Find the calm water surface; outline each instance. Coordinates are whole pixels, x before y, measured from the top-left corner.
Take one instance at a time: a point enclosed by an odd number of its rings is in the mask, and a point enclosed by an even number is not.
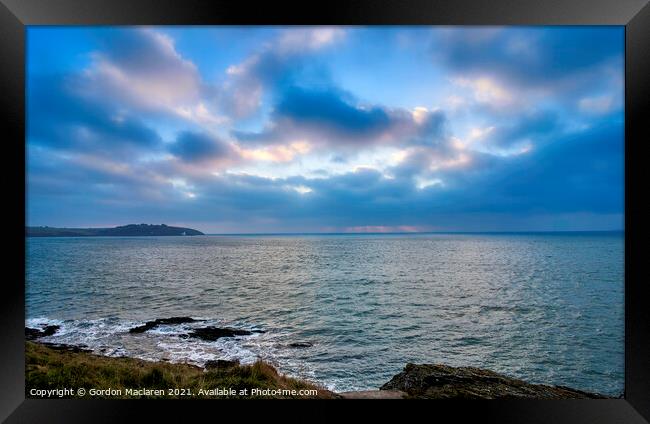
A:
[[[573,234],[496,234],[221,236],[138,238],[28,238],[27,243],[26,309],[28,326],[57,323],[63,328],[48,341],[85,345],[104,355],[127,356],[201,364],[213,358],[236,358],[246,363],[263,357],[286,373],[316,381],[336,390],[375,389],[401,370],[407,362],[479,366],[538,383],[560,384],[615,395],[622,394],[624,378],[624,254],[622,233],[577,233]],[[208,324],[265,330],[263,334],[206,342],[181,337],[194,327]],[[128,334],[128,329],[149,319],[186,316],[209,320],[203,323],[161,327],[143,334]],[[312,347],[292,348],[291,343],[310,343]]]

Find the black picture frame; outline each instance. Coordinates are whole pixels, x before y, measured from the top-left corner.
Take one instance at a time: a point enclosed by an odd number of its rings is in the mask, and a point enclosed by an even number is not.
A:
[[[134,25],[319,24],[358,25],[373,24],[460,25],[624,25],[626,30],[625,113],[625,392],[624,399],[543,401],[523,400],[472,402],[471,406],[455,402],[404,402],[396,404],[367,401],[358,402],[338,401],[316,404],[301,400],[302,405],[309,404],[310,412],[305,418],[324,418],[344,404],[381,411],[391,409],[409,411],[417,409],[435,418],[450,413],[456,420],[478,413],[482,421],[558,423],[641,423],[650,420],[650,312],[642,264],[645,256],[641,248],[647,228],[642,188],[643,146],[650,138],[646,123],[650,96],[650,6],[647,0],[419,0],[359,0],[291,3],[261,2],[257,4],[244,1],[158,0],[0,0],[0,102],[2,111],[4,150],[3,180],[6,192],[3,208],[6,215],[5,248],[8,253],[1,286],[0,367],[0,418],[9,422],[113,422],[127,418],[182,417],[187,420],[188,413],[199,410],[213,413],[225,409],[212,402],[170,400],[166,401],[46,400],[25,399],[24,362],[25,189],[25,27],[31,25]],[[265,417],[276,412],[283,418],[295,410],[280,402],[267,402],[262,408],[234,406],[242,418]]]

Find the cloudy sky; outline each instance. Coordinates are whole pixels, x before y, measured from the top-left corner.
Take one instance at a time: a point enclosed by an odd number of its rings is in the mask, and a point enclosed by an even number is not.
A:
[[[272,232],[499,231],[554,230],[618,230],[623,228],[624,118],[624,27],[119,27],[29,27],[28,32],[27,74],[27,225],[90,227],[145,222],[187,226],[211,233]]]

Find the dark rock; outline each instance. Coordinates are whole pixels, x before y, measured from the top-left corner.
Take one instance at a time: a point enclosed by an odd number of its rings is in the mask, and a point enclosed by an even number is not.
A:
[[[28,328],[27,326],[25,329],[25,334],[26,340],[34,340],[43,337],[50,336],[56,333],[61,327],[57,325],[50,325],[46,326],[41,329]]]
[[[44,332],[38,329],[28,328],[26,326],[25,331],[25,336],[26,340],[34,340],[40,337],[42,337],[43,333]]]
[[[287,346],[294,348],[305,348],[312,347],[313,345],[312,343],[308,342],[293,342],[295,343],[291,343]]]
[[[199,338],[203,340],[214,341],[220,338],[227,337],[244,336],[254,334],[250,331],[230,328],[207,327],[203,328],[198,328],[192,331],[188,336],[194,338]]]
[[[132,328],[129,331],[129,333],[142,333],[161,325],[179,324],[196,322],[199,321],[189,317],[172,317],[170,318],[164,318],[146,322],[144,325]]]
[[[387,383],[382,386],[379,390],[399,390],[407,393],[407,397],[440,399],[451,398],[479,399],[519,398],[542,399],[576,399],[607,398],[602,395],[573,389],[566,387],[535,384],[512,378],[487,370],[470,367],[462,367],[458,368],[442,365],[423,364],[425,365],[407,364],[403,371],[395,376]]]
[[[87,346],[83,345],[78,346],[58,343],[39,343],[41,344],[55,350],[71,352],[78,353],[84,352],[88,353],[93,351],[87,348]]]
[[[240,364],[238,360],[224,360],[218,359],[220,360],[211,360],[206,362],[204,368],[207,370],[222,369],[226,369],[234,367]]]
[[[56,333],[60,328],[60,326],[58,325],[49,325],[51,326],[46,326],[43,330],[43,336],[50,336]]]

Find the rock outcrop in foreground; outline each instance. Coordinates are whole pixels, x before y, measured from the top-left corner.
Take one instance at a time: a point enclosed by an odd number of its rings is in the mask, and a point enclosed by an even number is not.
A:
[[[42,328],[43,329],[38,329],[25,327],[25,336],[26,340],[35,340],[44,337],[50,336],[56,333],[60,329],[60,325],[49,325]]]
[[[179,324],[196,322],[198,320],[188,317],[173,317],[169,318],[164,318],[146,322],[144,325],[138,326],[130,329],[128,333],[142,333],[155,328],[161,325]]]
[[[380,390],[402,391],[406,393],[405,397],[412,398],[444,399],[451,398],[478,399],[520,398],[541,399],[589,399],[606,398],[606,396],[577,390],[566,387],[532,384],[487,370],[470,367],[456,367],[428,364],[420,365],[408,363],[402,372],[396,375],[387,383],[382,386]]]

